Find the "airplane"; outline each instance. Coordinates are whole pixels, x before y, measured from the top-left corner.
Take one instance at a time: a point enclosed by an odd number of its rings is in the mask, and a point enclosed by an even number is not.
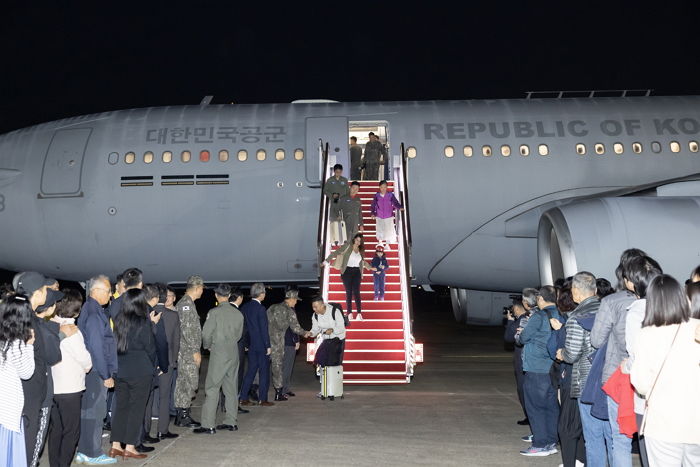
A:
[[[534,96],[524,99],[345,103],[321,100],[259,105],[213,105],[208,98],[199,105],[120,110],[68,118],[13,131],[0,136],[0,267],[11,270],[36,270],[57,278],[80,281],[99,273],[114,274],[138,264],[150,281],[181,283],[188,274],[199,273],[209,281],[317,284],[319,279],[318,227],[324,159],[329,157],[349,171],[348,136],[366,137],[368,129],[379,134],[389,149],[391,169],[404,165],[410,209],[412,284],[431,290],[431,285],[449,286],[456,320],[476,324],[499,324],[502,306],[510,303],[509,294],[584,270],[611,279],[621,251],[632,246],[644,249],[680,280],[700,261],[697,239],[700,232],[700,97],[668,97],[646,96],[551,98]]]

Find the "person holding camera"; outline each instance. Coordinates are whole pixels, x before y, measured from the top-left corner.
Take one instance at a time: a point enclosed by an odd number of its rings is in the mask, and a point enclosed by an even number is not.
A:
[[[522,356],[523,346],[519,341],[519,337],[522,330],[526,325],[530,315],[519,300],[505,310],[507,320],[504,341],[510,344],[514,344],[513,361],[513,366],[516,380],[517,394],[525,417],[521,420],[516,421],[518,425],[530,425],[525,408],[523,388],[523,380],[524,378]]]

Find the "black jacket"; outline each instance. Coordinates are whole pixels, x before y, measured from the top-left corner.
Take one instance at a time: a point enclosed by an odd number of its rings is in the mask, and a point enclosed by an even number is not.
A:
[[[127,348],[125,352],[118,354],[118,367],[117,378],[123,378],[152,377],[158,364],[155,340],[152,329],[150,320],[143,320],[143,322],[136,326],[131,328],[127,336]]]
[[[33,315],[32,320],[32,324],[35,334],[34,353],[35,369],[34,373],[30,379],[22,381],[24,396],[25,400],[43,401],[41,407],[50,407],[53,396],[53,381],[50,367],[60,362],[62,358],[60,349],[59,324],[52,322],[48,322]]]

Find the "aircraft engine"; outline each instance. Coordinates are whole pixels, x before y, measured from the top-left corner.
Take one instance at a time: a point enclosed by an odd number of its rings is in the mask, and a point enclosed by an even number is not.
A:
[[[685,196],[681,197],[620,197],[591,199],[557,207],[544,212],[540,218],[538,230],[538,259],[541,284],[551,284],[557,279],[571,276],[580,271],[586,270],[598,277],[606,277],[614,286],[616,281],[614,271],[619,262],[620,255],[626,248],[639,248],[658,261],[665,272],[672,275],[682,283],[700,262],[700,197]]]

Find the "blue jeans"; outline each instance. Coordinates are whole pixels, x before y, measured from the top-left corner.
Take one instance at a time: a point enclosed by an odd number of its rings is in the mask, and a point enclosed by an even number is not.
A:
[[[533,436],[532,447],[541,448],[557,442],[558,438],[557,428],[559,413],[559,407],[555,391],[552,385],[550,377],[548,373],[540,373],[526,372],[524,376],[523,388],[525,401],[525,406],[531,429]]]
[[[385,294],[385,281],[386,275],[385,273],[379,274],[373,273],[374,285],[374,294],[375,298],[383,299]]]
[[[618,414],[618,405],[613,399],[608,396],[607,398],[608,404],[608,413],[612,439],[612,459],[613,457],[612,467],[632,467],[632,462],[631,447],[632,439],[623,434],[621,434],[617,420]]]
[[[613,462],[612,456],[607,455],[608,451],[606,447],[606,441],[608,446],[612,447],[610,425],[608,421],[601,420],[593,416],[591,412],[592,405],[581,403],[580,398],[578,401],[586,450],[586,467],[606,467],[608,460],[612,466]]]

